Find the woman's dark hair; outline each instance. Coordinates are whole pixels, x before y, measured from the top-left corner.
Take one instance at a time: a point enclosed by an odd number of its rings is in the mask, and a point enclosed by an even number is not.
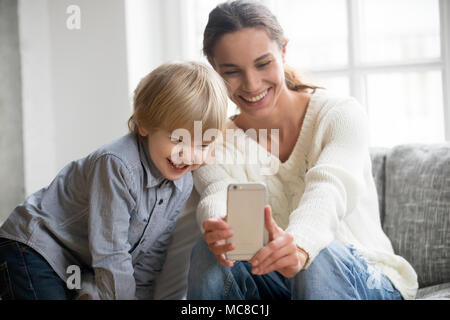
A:
[[[279,47],[281,51],[284,46],[284,32],[276,17],[271,12],[267,7],[255,1],[243,0],[236,0],[222,3],[216,6],[209,14],[209,19],[204,31],[203,44],[203,52],[206,57],[212,66],[214,66],[213,51],[215,45],[220,38],[226,34],[235,32],[245,28],[260,28],[266,31],[270,39],[274,41]],[[298,91],[303,91],[309,89],[315,89],[319,87],[303,83],[295,70],[289,67],[285,66],[285,79],[287,87],[291,90]]]

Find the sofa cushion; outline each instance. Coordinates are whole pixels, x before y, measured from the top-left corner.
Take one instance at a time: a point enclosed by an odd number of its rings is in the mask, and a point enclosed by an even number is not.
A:
[[[386,148],[371,148],[370,153],[372,164],[372,172],[377,190],[380,216],[381,223],[383,224],[384,220],[385,210],[385,165],[386,155],[390,149]]]
[[[450,300],[450,283],[445,283],[443,284],[437,285],[420,289],[419,289],[417,294],[416,299],[422,300],[442,300],[440,299]]]
[[[404,145],[393,148],[388,154],[386,160],[385,213],[383,228],[392,242],[395,252],[409,261],[417,273],[420,288],[450,281],[450,144],[443,144],[439,145]]]

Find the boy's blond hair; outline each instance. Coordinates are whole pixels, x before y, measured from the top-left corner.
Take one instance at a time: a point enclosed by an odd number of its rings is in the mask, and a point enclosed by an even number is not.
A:
[[[199,62],[174,62],[161,65],[141,80],[134,93],[134,112],[128,122],[129,130],[138,135],[138,125],[144,128],[150,133],[160,129],[171,132],[179,128],[194,129],[194,121],[202,121],[202,131],[212,128],[222,130],[226,119],[227,109],[227,89],[222,79],[211,67]]]

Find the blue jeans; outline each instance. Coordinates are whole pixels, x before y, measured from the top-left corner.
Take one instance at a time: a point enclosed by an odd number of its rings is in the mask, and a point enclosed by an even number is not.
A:
[[[4,300],[11,300],[15,299],[20,300],[68,300],[74,297],[76,291],[67,289],[66,284],[55,272],[45,259],[33,249],[19,242],[7,239],[0,238],[0,297]]]
[[[300,271],[295,277],[287,278],[276,272],[272,272],[265,275],[252,275],[251,270],[251,265],[245,261],[235,262],[234,267],[226,267],[219,264],[202,238],[194,247],[192,251],[188,281],[187,299],[228,300],[290,299],[301,300],[337,300],[360,299],[365,300],[378,299],[398,300],[402,299],[401,295],[392,285],[389,279],[379,272],[375,267],[368,265],[364,258],[351,246],[345,246],[335,240],[329,246],[321,251],[307,269]]]

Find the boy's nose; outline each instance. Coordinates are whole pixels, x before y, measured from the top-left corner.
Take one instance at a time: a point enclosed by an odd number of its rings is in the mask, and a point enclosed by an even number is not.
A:
[[[202,158],[202,154],[201,152],[194,149],[190,149],[185,152],[182,152],[181,156],[183,163],[188,165],[197,164],[201,163]]]

